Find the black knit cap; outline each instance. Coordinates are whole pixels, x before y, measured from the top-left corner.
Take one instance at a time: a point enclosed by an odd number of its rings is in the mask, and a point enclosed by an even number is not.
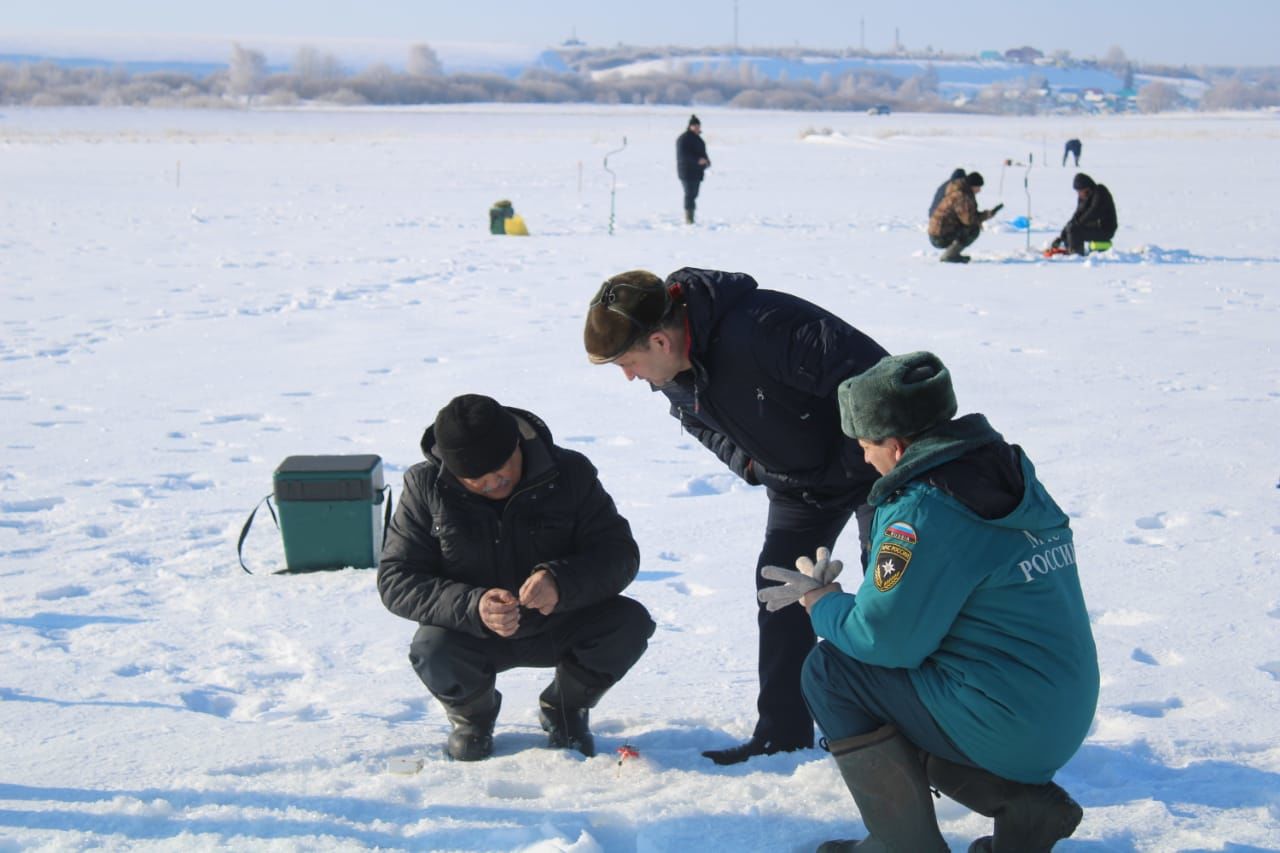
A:
[[[1077,173],[1074,178],[1072,185],[1074,190],[1089,189],[1093,189],[1096,185],[1093,179],[1085,173]]]
[[[689,128],[695,125],[701,126],[701,123],[698,117],[694,114],[690,116],[688,124]]]
[[[434,434],[436,449],[448,470],[456,476],[470,479],[477,478],[501,468],[514,452],[518,442],[518,428],[514,416],[493,398],[476,394],[466,394],[454,398],[439,411],[434,423]]]
[[[651,272],[643,270],[632,270],[614,276],[604,282],[589,305],[584,331],[584,346],[591,362],[597,364],[609,363],[626,353],[644,338],[660,328],[672,311],[673,303],[664,281]]]
[[[921,351],[903,355],[887,356],[867,370],[842,382],[837,391],[842,429],[849,437],[877,441],[890,437],[913,438],[947,422],[956,414],[957,406],[949,372],[936,355]]]
[[[965,178],[970,187],[980,187],[984,185],[984,177],[978,172],[974,171],[967,174]]]

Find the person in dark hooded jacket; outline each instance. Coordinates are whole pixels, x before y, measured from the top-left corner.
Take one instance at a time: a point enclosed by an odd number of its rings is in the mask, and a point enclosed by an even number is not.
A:
[[[1093,241],[1110,241],[1114,236],[1118,227],[1116,209],[1112,195],[1106,185],[1098,184],[1086,173],[1077,173],[1072,182],[1078,198],[1074,214],[1051,245],[1053,249],[1064,248],[1071,254],[1086,254],[1086,243]]]
[[[1051,778],[1079,749],[1093,721],[1099,690],[1098,661],[1068,517],[1047,492],[1022,448],[1007,443],[980,413],[956,418],[957,404],[949,371],[932,352],[892,356],[839,386],[843,428],[880,474],[868,498],[876,508],[872,563],[854,594],[843,592],[830,567],[797,560],[798,573],[766,567],[765,573],[787,583],[760,593],[781,609],[798,600],[808,611],[821,641],[809,656],[803,671],[804,693],[870,836],[860,841],[828,841],[820,851],[949,851],[937,827],[930,786],[994,821],[994,833],[972,844],[969,851],[1045,853],[1080,824],[1082,808]]]
[[[1069,155],[1074,156],[1074,165],[1078,168],[1080,158],[1082,151],[1082,144],[1080,140],[1076,138],[1070,138],[1065,144],[1062,159],[1062,166],[1065,167]]]
[[[492,753],[492,733],[501,703],[495,674],[516,667],[555,667],[555,677],[539,698],[540,720],[552,747],[569,747],[589,756],[595,752],[588,711],[640,658],[655,627],[644,606],[620,594],[638,574],[639,552],[629,526],[598,479],[596,470],[583,454],[556,446],[545,423],[530,412],[504,407],[488,396],[469,394],[452,399],[425,432],[421,444],[425,459],[405,472],[402,496],[386,537],[376,580],[382,601],[390,611],[419,625],[410,647],[410,663],[430,692],[441,702],[453,727],[446,750],[455,760],[481,760]]]
[[[607,279],[590,304],[583,339],[590,362],[616,364],[628,379],[642,378],[664,394],[681,425],[747,483],[766,486],[769,505],[763,546],[754,580],[760,586],[759,567],[832,545],[854,513],[869,520],[866,495],[875,473],[841,432],[835,391],[840,381],[876,363],[886,352],[878,343],[827,310],[792,295],[763,289],[746,273],[684,268],[663,279],[640,269]],[[759,607],[759,718],[750,741],[731,748],[710,750],[703,754],[720,764],[733,764],[757,756],[813,746],[813,723],[800,691],[799,668],[816,639],[804,613],[774,613]]]
[[[684,192],[683,204],[686,224],[693,224],[695,219],[696,201],[705,172],[711,165],[705,143],[702,138],[700,121],[696,115],[691,115],[686,130],[677,138],[676,151],[678,177],[681,181]]]

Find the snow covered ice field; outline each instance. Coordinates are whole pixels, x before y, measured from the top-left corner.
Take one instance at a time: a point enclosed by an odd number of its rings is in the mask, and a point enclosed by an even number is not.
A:
[[[832,309],[896,352],[931,348],[952,367],[962,412],[980,411],[1030,454],[1049,490],[1071,515],[1104,678],[1094,729],[1058,780],[1085,806],[1084,823],[1060,851],[1280,850],[1280,358],[1277,115],[1027,119],[700,110],[712,162],[693,229],[682,225],[673,149],[687,109],[477,106],[458,109],[287,111],[4,110],[0,125],[0,850],[167,850],[800,851],[862,829],[830,757],[816,749],[716,769],[698,750],[746,738],[755,720],[754,566],[766,510],[764,493],[737,481],[668,416],[663,399],[584,358],[580,331],[586,303],[604,277],[641,266],[663,275],[683,265],[739,270]],[[406,662],[413,626],[382,609],[370,570],[283,576],[281,540],[263,513],[245,547],[252,578],[235,561],[239,528],[288,454],[379,453],[396,498],[423,428],[450,396],[475,390],[543,415],[560,443],[589,454],[639,539],[644,562],[630,591],[659,623],[648,653],[592,714],[601,754],[593,759],[544,749],[535,708],[547,671],[506,673],[494,759],[466,766],[441,757],[447,723]],[[1021,166],[1029,154],[1033,249],[1048,243],[1075,205],[1060,146],[1071,135],[1084,139],[1082,169],[1114,191],[1121,224],[1113,252],[1084,260],[1041,260],[1009,221],[1027,212]],[[1007,202],[962,266],[940,265],[923,232],[931,193],[956,165],[985,173],[981,206]],[[988,822],[944,798],[938,818],[952,849],[962,851]],[[509,197],[533,233],[527,238],[489,236],[487,208]],[[601,159],[628,142],[609,162],[617,173],[616,234],[608,235],[611,184]],[[425,759],[416,776],[386,772],[397,757]],[[620,764],[613,750],[627,742],[642,754]],[[857,546],[851,530],[835,550],[847,558]]]

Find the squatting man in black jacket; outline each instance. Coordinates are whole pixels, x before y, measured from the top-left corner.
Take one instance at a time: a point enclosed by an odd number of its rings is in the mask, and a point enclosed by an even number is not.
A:
[[[856,511],[864,544],[872,513],[865,500],[877,472],[863,460],[860,448],[842,434],[836,391],[842,381],[869,368],[887,354],[879,344],[828,311],[792,295],[763,289],[748,274],[683,268],[663,280],[644,270],[623,273],[606,280],[590,303],[583,337],[590,362],[617,364],[628,380],[644,379],[668,398],[672,413],[688,431],[747,483],[766,486],[769,505],[763,546],[753,574],[757,589],[775,584],[759,575],[762,565],[791,565],[798,555],[814,554],[819,546],[830,548]],[[798,607],[770,612],[757,602],[759,634],[759,720],[748,743],[703,753],[718,764],[735,764],[755,756],[813,746],[813,722],[800,690],[801,667],[816,638],[809,621]]]
[[[453,727],[446,752],[457,761],[486,759],[493,752],[493,731],[501,703],[495,674],[516,667],[555,667],[555,677],[539,698],[539,718],[553,748],[572,748],[589,757],[596,753],[588,711],[642,656],[655,626],[643,605],[620,594],[637,575],[640,554],[629,525],[597,478],[597,471],[583,454],[556,446],[545,422],[529,412],[503,406],[490,397],[468,393],[449,401],[425,432],[420,445],[426,458],[406,471],[401,500],[387,534],[376,581],[383,602],[390,611],[420,625],[410,645],[410,663],[430,692],[441,702]]]
[[[1063,249],[1072,254],[1087,254],[1087,243],[1095,241],[1111,241],[1118,228],[1117,215],[1113,196],[1105,185],[1096,183],[1089,175],[1082,172],[1075,175],[1072,186],[1077,195],[1077,206],[1071,218],[1051,245],[1052,250]]]

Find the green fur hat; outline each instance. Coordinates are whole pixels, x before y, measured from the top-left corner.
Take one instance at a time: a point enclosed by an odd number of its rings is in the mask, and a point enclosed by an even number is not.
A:
[[[867,370],[844,381],[837,389],[842,429],[849,437],[877,441],[890,437],[914,438],[951,420],[958,409],[949,371],[935,354],[921,351],[900,355],[887,356]]]

